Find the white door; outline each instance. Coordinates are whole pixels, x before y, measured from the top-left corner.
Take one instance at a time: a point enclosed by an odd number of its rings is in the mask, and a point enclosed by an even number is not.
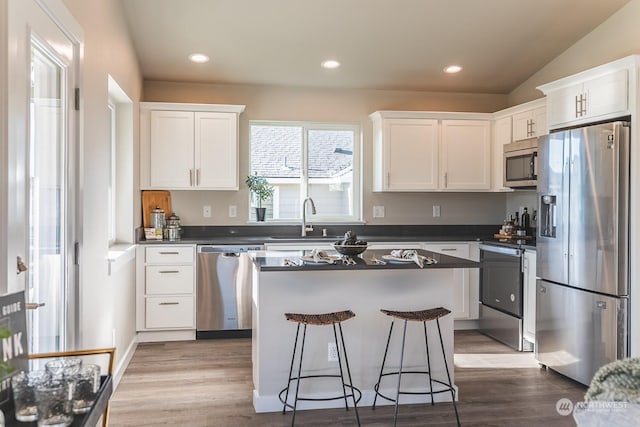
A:
[[[79,28],[73,19],[74,28],[62,30],[56,22],[63,25],[70,16],[60,0],[9,0],[8,100],[9,143],[8,148],[8,234],[7,253],[9,264],[7,289],[9,293],[25,290],[25,301],[42,305],[38,309],[26,311],[29,331],[29,353],[36,353],[64,350],[73,344],[75,325],[73,321],[76,311],[77,273],[74,256],[76,204],[75,200],[77,129],[74,92],[77,87],[79,40],[72,35]],[[18,257],[22,259],[27,269],[17,274],[11,269]]]

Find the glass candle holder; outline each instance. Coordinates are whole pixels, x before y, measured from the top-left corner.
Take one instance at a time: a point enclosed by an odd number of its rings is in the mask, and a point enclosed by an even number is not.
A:
[[[76,414],[80,414],[89,412],[96,399],[100,385],[100,367],[97,365],[84,365],[75,376],[75,386],[73,394],[73,412]]]
[[[45,364],[45,368],[51,375],[54,380],[61,380],[65,378],[71,378],[76,375],[79,371],[82,365],[82,360],[79,358],[73,358],[64,358],[54,359],[49,361]]]
[[[50,427],[62,427],[70,425],[73,421],[72,402],[72,388],[71,383],[64,381],[51,380],[36,386],[35,393],[38,410],[38,426],[41,427],[45,426]]]
[[[11,378],[11,383],[15,412],[15,417],[18,421],[25,422],[36,421],[38,418],[38,411],[35,390],[37,386],[50,380],[50,374],[43,370],[38,370],[29,372],[20,371]]]

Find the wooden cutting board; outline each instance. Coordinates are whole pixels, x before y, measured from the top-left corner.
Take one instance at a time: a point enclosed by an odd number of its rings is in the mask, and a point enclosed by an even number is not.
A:
[[[150,227],[150,212],[157,207],[159,207],[163,209],[167,218],[172,212],[171,197],[170,191],[162,190],[144,190],[142,193],[143,225],[146,228]]]

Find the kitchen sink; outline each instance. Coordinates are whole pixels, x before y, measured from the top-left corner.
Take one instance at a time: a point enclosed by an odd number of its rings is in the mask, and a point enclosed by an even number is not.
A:
[[[343,236],[304,236],[271,236],[270,239],[277,240],[301,241],[337,241],[343,239]]]

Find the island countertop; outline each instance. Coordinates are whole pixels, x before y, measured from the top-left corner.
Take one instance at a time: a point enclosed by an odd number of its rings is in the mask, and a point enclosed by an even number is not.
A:
[[[338,258],[334,264],[322,263],[318,264],[303,261],[302,257],[311,255],[312,250],[262,251],[253,256],[254,263],[261,272],[291,270],[295,271],[306,270],[312,271],[333,270],[364,270],[387,269],[421,269],[415,262],[387,262],[383,264],[374,260],[385,261],[383,257],[390,254],[390,250],[367,250],[361,254],[352,258],[356,264],[347,264]],[[424,263],[423,269],[460,268],[480,268],[480,263],[469,260],[418,249],[417,254],[434,259],[437,263],[430,264]],[[333,251],[328,251],[328,255],[340,255]]]

